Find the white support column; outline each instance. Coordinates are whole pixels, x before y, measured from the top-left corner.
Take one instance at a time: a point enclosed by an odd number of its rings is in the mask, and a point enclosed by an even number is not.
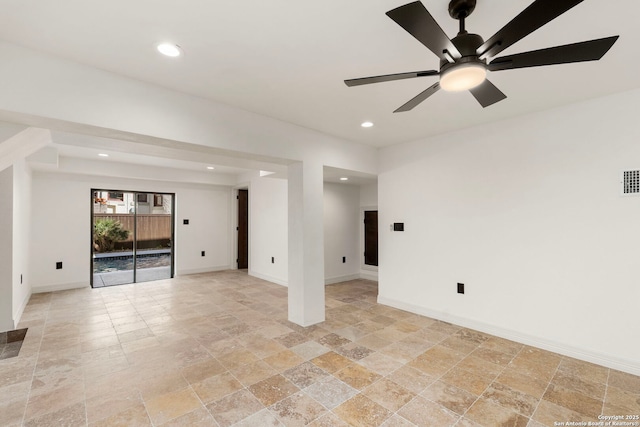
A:
[[[11,166],[0,172],[0,198],[3,202],[3,211],[0,217],[0,332],[6,331],[14,329],[13,316],[13,222],[13,168]]]
[[[324,257],[323,204],[323,166],[319,163],[293,163],[288,169],[288,272],[288,317],[290,321],[303,326],[309,326],[325,320]]]

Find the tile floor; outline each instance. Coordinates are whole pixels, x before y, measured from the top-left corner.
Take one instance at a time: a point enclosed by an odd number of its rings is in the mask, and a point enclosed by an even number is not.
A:
[[[97,289],[85,289],[33,295],[19,326],[29,328],[19,356],[0,361],[0,426],[302,426],[456,426],[460,427],[497,426],[540,427],[568,421],[597,421],[599,415],[640,415],[640,377],[597,366],[406,312],[376,304],[377,285],[369,281],[354,281],[327,287],[326,322],[306,329],[288,322],[286,288],[249,277],[245,273],[230,271],[181,277],[164,281]]]
[[[19,354],[25,335],[26,337],[27,328],[24,329],[14,330],[0,333],[0,360],[15,357]]]

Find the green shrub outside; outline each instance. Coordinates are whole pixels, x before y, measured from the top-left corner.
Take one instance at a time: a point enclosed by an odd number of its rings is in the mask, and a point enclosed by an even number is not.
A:
[[[129,230],[124,229],[121,223],[116,220],[108,218],[101,219],[95,219],[93,235],[95,249],[99,252],[109,252],[113,251],[116,243],[126,240],[129,236]]]

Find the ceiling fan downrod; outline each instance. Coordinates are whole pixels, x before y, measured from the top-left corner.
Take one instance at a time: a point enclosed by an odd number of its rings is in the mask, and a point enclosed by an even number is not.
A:
[[[451,0],[449,4],[448,10],[450,15],[453,19],[459,20],[459,33],[462,34],[466,32],[465,25],[465,19],[471,15],[475,8],[476,4],[476,0]]]

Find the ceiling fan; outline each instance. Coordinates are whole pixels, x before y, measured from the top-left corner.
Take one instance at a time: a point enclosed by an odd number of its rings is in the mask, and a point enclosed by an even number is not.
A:
[[[504,94],[486,78],[487,71],[496,71],[568,63],[599,60],[613,45],[620,36],[614,36],[494,58],[499,53],[583,1],[584,0],[536,0],[485,42],[481,36],[467,32],[465,28],[465,20],[473,11],[476,5],[476,0],[451,0],[448,9],[450,16],[459,21],[459,34],[451,40],[419,0],[388,11],[387,15],[440,58],[440,69],[393,74],[345,80],[347,87],[427,76],[440,76],[438,81],[393,112],[409,111],[441,89],[448,91],[459,91],[468,90],[484,108],[507,98]]]

